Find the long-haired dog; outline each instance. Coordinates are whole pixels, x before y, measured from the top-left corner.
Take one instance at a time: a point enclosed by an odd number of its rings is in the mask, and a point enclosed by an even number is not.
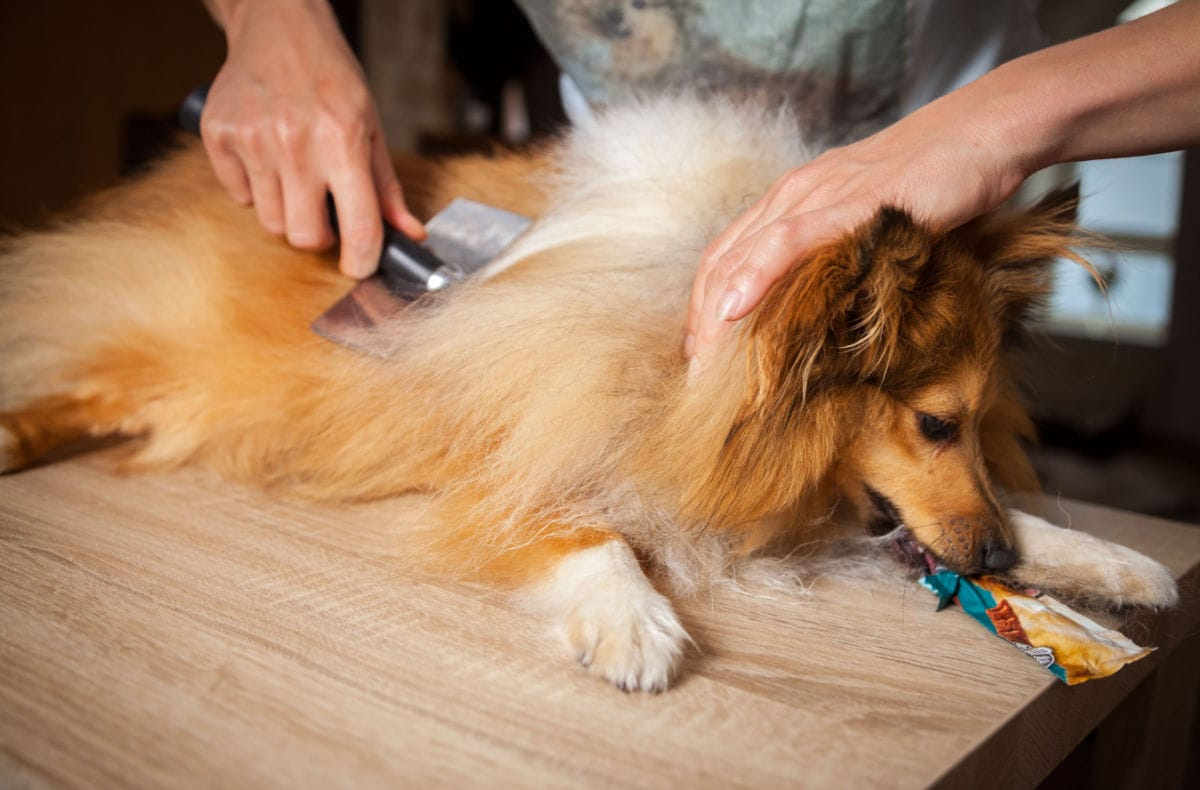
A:
[[[519,589],[550,613],[581,663],[624,689],[661,690],[677,667],[687,635],[663,592],[684,595],[732,572],[745,559],[826,534],[834,510],[891,541],[919,563],[936,561],[964,573],[986,571],[1111,604],[1167,605],[1177,594],[1164,568],[1127,549],[1004,511],[995,491],[1028,489],[1036,483],[1021,445],[1032,429],[1014,386],[1008,352],[1029,307],[1047,291],[1048,261],[1066,253],[1074,240],[1068,197],[1053,198],[1029,212],[987,216],[948,234],[929,233],[901,210],[884,209],[871,221],[797,265],[748,319],[692,374],[681,350],[682,322],[693,273],[706,243],[783,172],[807,159],[790,113],[726,101],[680,98],[649,101],[614,111],[534,154],[413,165],[402,175],[411,199],[426,215],[459,194],[537,217],[537,221],[487,276],[417,303],[379,333],[387,358],[359,354],[313,335],[308,324],[348,289],[326,257],[297,251],[260,230],[252,213],[227,200],[198,148],[182,151],[142,177],[101,196],[69,222],[8,240],[0,260],[0,469],[13,470],[85,434],[136,436],[138,468],[201,463],[233,478],[329,499],[384,497],[416,489],[438,493],[439,527],[426,549],[439,566]],[[656,569],[657,588],[642,567]]]

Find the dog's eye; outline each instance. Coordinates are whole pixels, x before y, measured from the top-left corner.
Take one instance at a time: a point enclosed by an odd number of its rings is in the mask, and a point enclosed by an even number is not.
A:
[[[925,437],[934,442],[945,442],[953,440],[957,435],[958,429],[956,424],[941,419],[930,414],[920,413],[918,417],[920,430]]]

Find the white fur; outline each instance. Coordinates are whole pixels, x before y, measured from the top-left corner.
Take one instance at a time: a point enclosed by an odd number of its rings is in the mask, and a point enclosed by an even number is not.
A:
[[[1062,590],[1117,606],[1134,605],[1160,608],[1175,605],[1179,599],[1177,586],[1169,570],[1161,564],[1136,551],[1082,532],[1056,526],[1040,518],[1015,510],[1009,510],[1009,521],[1021,562],[1011,572],[1019,581],[1039,589]]]
[[[611,245],[610,266],[626,266],[630,259],[620,254],[622,248],[642,251],[632,260],[650,260],[656,247],[674,251],[667,259],[688,276],[693,273],[705,244],[763,193],[781,173],[813,158],[797,133],[794,116],[787,109],[769,109],[747,102],[679,96],[632,103],[605,111],[590,127],[573,130],[562,156],[568,164],[557,177],[551,211],[541,217],[531,231],[484,271],[488,277],[538,253],[589,240]]]
[[[559,631],[581,664],[624,690],[664,691],[675,672],[681,659],[683,643],[691,641],[668,600],[655,590],[643,573],[632,551],[621,540],[612,540],[603,544],[574,552],[559,563],[548,580],[535,590],[534,599],[539,608],[544,608],[556,619]]]

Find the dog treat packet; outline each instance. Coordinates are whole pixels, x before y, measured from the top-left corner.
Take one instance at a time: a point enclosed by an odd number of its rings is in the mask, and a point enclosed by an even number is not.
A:
[[[1154,648],[1139,647],[1121,633],[1104,627],[1049,596],[1034,590],[1015,591],[991,576],[968,577],[940,568],[921,579],[921,584],[939,597],[938,612],[955,601],[977,621],[1027,654],[1065,683],[1072,685],[1112,675],[1124,666],[1149,654]]]

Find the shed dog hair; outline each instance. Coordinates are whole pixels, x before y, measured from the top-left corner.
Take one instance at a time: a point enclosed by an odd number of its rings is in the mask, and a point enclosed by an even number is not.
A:
[[[433,566],[518,589],[557,623],[580,663],[624,689],[662,690],[674,675],[688,638],[665,595],[687,595],[726,576],[744,559],[830,533],[833,509],[918,558],[922,552],[963,573],[987,570],[1109,604],[1169,605],[1177,595],[1167,570],[1132,551],[1004,511],[997,494],[1037,484],[1022,447],[1033,431],[1016,391],[1008,351],[1029,309],[1048,289],[1048,262],[1071,251],[1072,196],[1060,193],[1028,212],[990,215],[950,233],[933,233],[893,207],[798,264],[691,376],[680,346],[692,274],[707,243],[783,172],[808,160],[791,113],[743,101],[655,98],[608,112],[594,124],[528,154],[407,163],[400,174],[411,204],[426,217],[457,194],[538,217],[534,226],[483,279],[463,283],[411,308],[380,334],[386,360],[359,354],[313,335],[308,324],[348,289],[329,257],[297,251],[267,234],[222,192],[197,145],[168,158],[151,172],[92,200],[79,214],[49,229],[10,238],[0,254],[0,469],[14,470],[83,435],[136,436],[135,468],[162,468],[198,462],[237,480],[320,499],[373,499],[418,489],[436,494],[440,517],[425,554]]]

